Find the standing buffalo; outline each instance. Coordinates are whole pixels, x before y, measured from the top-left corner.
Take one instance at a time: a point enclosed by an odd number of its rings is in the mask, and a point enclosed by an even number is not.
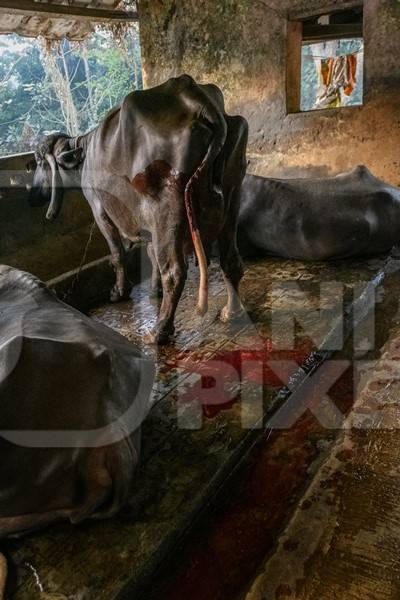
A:
[[[154,376],[154,365],[122,336],[62,303],[39,281],[30,275],[7,266],[0,267],[0,539],[14,535],[21,535],[61,520],[77,523],[88,518],[104,518],[113,515],[126,501],[140,454],[140,426],[149,409],[149,399]],[[6,563],[0,554],[0,599],[4,587]]]
[[[152,89],[131,93],[94,131],[74,139],[60,133],[47,137],[36,151],[36,168],[30,201],[33,206],[50,201],[47,217],[53,220],[60,212],[65,187],[80,185],[90,205],[97,223],[109,245],[116,274],[116,283],[111,295],[113,302],[122,298],[128,293],[124,261],[124,249],[121,238],[135,239],[139,229],[150,231],[152,238],[149,253],[155,272],[160,272],[163,296],[159,318],[150,341],[164,343],[174,331],[174,316],[186,279],[186,252],[194,247],[200,270],[199,313],[206,313],[208,289],[207,264],[203,244],[218,240],[220,260],[228,291],[228,302],[221,314],[223,321],[233,318],[243,311],[237,289],[243,272],[236,244],[236,236],[240,187],[245,173],[248,127],[244,118],[226,116],[222,92],[214,85],[199,85],[186,74]]]
[[[303,260],[323,260],[375,255],[389,250],[400,241],[400,190],[389,185],[376,178],[362,165],[350,172],[330,178],[282,180],[248,175],[244,179],[241,196],[238,236],[239,249],[242,256],[257,255],[274,255]]]

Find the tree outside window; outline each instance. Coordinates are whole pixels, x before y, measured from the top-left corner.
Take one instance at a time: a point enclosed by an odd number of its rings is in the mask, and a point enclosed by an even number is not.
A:
[[[142,77],[140,47],[138,27],[134,25],[119,35],[117,39],[108,31],[99,30],[83,43],[73,43],[66,40],[48,47],[44,41],[21,38],[16,35],[3,36],[0,41],[0,156],[32,150],[44,135],[56,131],[62,131],[74,136],[86,132],[96,126],[109,110],[115,106],[130,92],[142,88]]]

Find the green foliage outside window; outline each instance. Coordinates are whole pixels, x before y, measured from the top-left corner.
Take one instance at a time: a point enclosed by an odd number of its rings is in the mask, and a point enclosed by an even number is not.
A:
[[[32,150],[44,134],[56,131],[63,131],[71,135],[83,133],[96,126],[106,113],[117,104],[131,91],[142,88],[140,45],[138,29],[132,26],[118,41],[108,32],[100,30],[84,43],[78,44],[64,41],[47,49],[42,41],[21,38],[16,35],[0,37],[0,156]]]

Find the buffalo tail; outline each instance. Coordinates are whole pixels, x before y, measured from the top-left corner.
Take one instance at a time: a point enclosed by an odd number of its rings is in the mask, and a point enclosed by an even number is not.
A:
[[[185,203],[188,219],[190,231],[196,256],[198,261],[200,276],[199,291],[197,311],[201,316],[205,315],[208,310],[208,269],[207,260],[193,208],[193,185],[199,177],[202,171],[204,162],[202,164],[197,170],[186,186],[185,193]]]
[[[209,168],[212,172],[217,158],[220,154],[224,146],[227,135],[227,126],[223,111],[208,96],[190,77],[185,76],[185,80],[187,84],[183,91],[183,95],[189,104],[193,106],[195,114],[200,118],[205,120],[211,125],[213,132],[213,136],[207,152],[201,164],[192,176],[187,184],[185,191],[185,203],[189,226],[194,248],[199,266],[200,276],[198,306],[197,310],[200,315],[205,315],[208,309],[208,268],[206,256],[194,210],[193,195],[194,187],[199,181],[203,173]]]

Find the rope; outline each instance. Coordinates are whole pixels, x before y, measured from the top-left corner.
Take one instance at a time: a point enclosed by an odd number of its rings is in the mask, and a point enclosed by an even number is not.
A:
[[[338,56],[312,56],[308,54],[307,54],[302,58],[306,58],[309,60],[328,60],[331,58],[340,58],[343,56],[348,56],[348,54],[363,54],[364,50],[360,50],[357,52],[350,52],[347,54],[338,54]]]
[[[63,295],[62,301],[66,300],[70,296],[71,296],[75,289],[80,277],[80,275],[85,264],[90,246],[96,229],[96,224],[95,219],[91,225],[88,239],[83,254],[77,273],[72,282],[71,285]]]
[[[326,56],[310,55],[304,55],[303,58],[308,59],[314,60],[318,59],[322,59],[339,58],[343,56],[352,55],[357,55],[363,53],[364,53],[364,49],[360,49],[359,51],[355,52],[350,52],[345,54],[334,56],[330,56],[324,55]]]

